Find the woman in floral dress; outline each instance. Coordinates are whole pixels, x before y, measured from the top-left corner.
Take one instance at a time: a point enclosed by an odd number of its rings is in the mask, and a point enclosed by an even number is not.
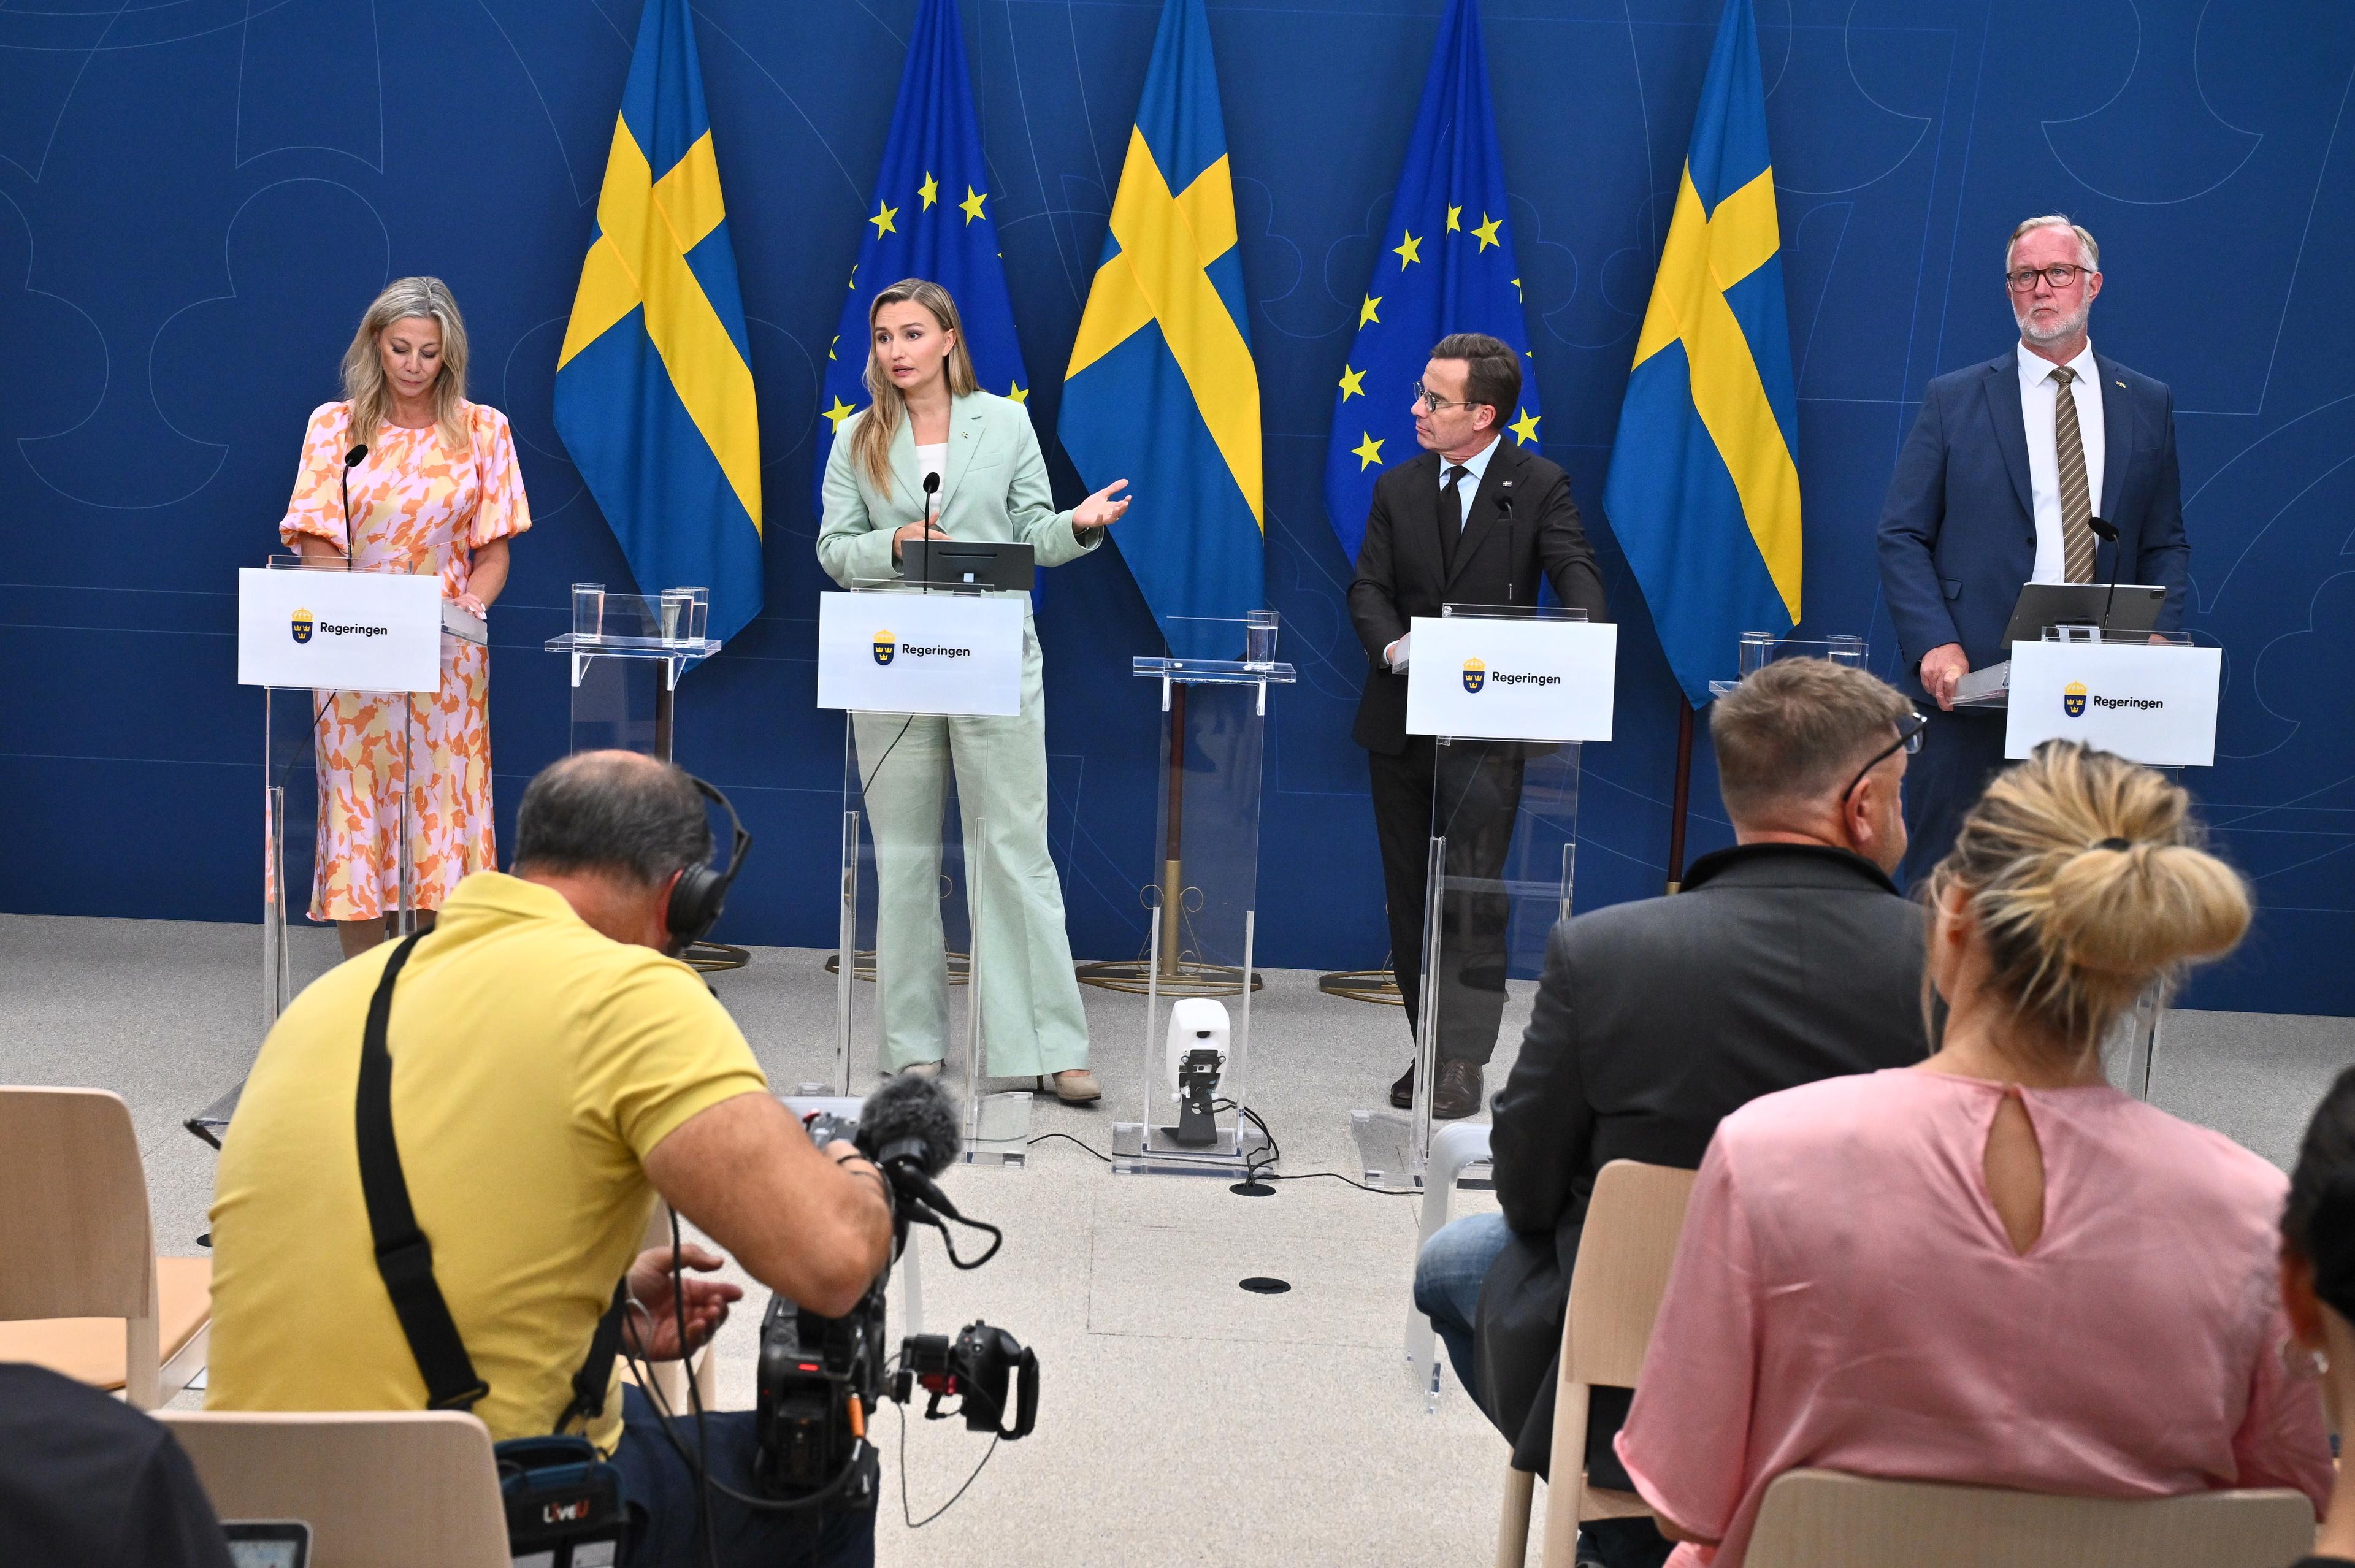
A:
[[[437,573],[443,595],[479,616],[501,592],[509,571],[509,539],[531,525],[508,422],[499,411],[464,400],[467,340],[457,305],[440,279],[415,276],[393,282],[368,308],[342,365],[346,400],[323,405],[311,414],[296,485],[279,535],[307,558],[352,561],[357,569]],[[318,848],[310,916],[336,922],[346,957],[382,942],[400,889],[399,806],[406,769],[415,769],[410,835],[415,906],[424,925],[464,875],[496,866],[487,721],[487,647],[443,634],[439,691],[414,695],[335,691],[317,720]],[[354,447],[368,449],[349,472],[351,540],[346,539],[339,479]]]

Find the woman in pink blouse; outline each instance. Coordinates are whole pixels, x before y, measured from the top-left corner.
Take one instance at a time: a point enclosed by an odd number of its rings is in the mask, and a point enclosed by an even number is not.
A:
[[[457,305],[440,279],[412,276],[390,283],[369,306],[342,364],[346,400],[323,405],[311,415],[293,494],[279,534],[305,557],[350,562],[361,570],[431,572],[440,577],[442,596],[480,617],[506,583],[510,539],[531,526],[509,425],[499,411],[464,400],[467,340]],[[415,903],[426,926],[456,882],[474,870],[496,868],[487,723],[488,647],[444,634],[439,690],[405,700],[398,694],[336,691],[320,709],[317,725],[319,797],[318,851],[310,916],[336,922],[346,957],[384,940],[386,914],[399,906],[399,802],[408,770],[416,771],[410,836]],[[346,537],[342,489],[346,457],[357,449],[363,454],[349,469],[350,537]]]
[[[2159,1497],[2216,1488],[2293,1486],[2325,1504],[2333,1473],[2315,1384],[2290,1376],[2274,1257],[2286,1181],[2275,1168],[2227,1140],[2119,1093],[2103,1080],[2098,1045],[2147,985],[2236,944],[2250,916],[2238,875],[2197,847],[2184,792],[2149,769],[2058,741],[1992,782],[1928,887],[1933,913],[1927,975],[1950,1008],[1939,1051],[1920,1066],[1822,1083],[1758,1099],[1722,1123],[1703,1161],[1665,1301],[1618,1453],[1678,1548],[1671,1568],[1739,1564],[1769,1482],[1794,1467],[2114,1498]]]

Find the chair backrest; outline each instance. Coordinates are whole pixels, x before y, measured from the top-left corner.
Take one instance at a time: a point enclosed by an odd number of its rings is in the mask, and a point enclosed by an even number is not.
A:
[[[121,1096],[95,1089],[0,1086],[0,1150],[5,1150],[7,1178],[0,1183],[0,1258],[40,1260],[39,1266],[0,1267],[0,1321],[77,1317],[144,1318],[153,1315],[155,1261],[146,1182],[130,1113]]]
[[[1674,1257],[1696,1175],[1694,1171],[1614,1159],[1599,1172],[1582,1235],[1568,1304],[1561,1377],[1564,1382],[1626,1388],[1636,1386]]]
[[[440,1568],[508,1568],[511,1560],[490,1435],[478,1417],[460,1412],[155,1412],[186,1451],[218,1516],[224,1520],[295,1519],[313,1529],[313,1562],[331,1568],[407,1568],[429,1563]]]
[[[1786,1473],[1770,1484],[1745,1558],[1748,1568],[2007,1568],[2025,1563],[2042,1568],[2280,1568],[2311,1552],[2316,1526],[2312,1504],[2294,1490],[2216,1491],[2147,1501],[2075,1498],[1955,1485],[1867,1478],[1806,1468]]]

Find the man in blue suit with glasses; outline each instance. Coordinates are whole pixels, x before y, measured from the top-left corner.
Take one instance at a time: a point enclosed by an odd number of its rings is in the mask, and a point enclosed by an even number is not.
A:
[[[2007,245],[2006,283],[2021,340],[2000,357],[1934,379],[1895,467],[1878,537],[1881,586],[1902,652],[1904,688],[1935,704],[1907,791],[1909,849],[1899,874],[1907,886],[1942,860],[1989,776],[2003,765],[2005,715],[2001,709],[1956,710],[1953,699],[1962,676],[2009,657],[2001,639],[2023,583],[2110,581],[2159,584],[2169,590],[2156,629],[2179,628],[2190,578],[2169,388],[2091,349],[2087,321],[2104,283],[2094,236],[2062,215],[2023,221]],[[2112,544],[2090,526],[2103,519],[2116,531]]]

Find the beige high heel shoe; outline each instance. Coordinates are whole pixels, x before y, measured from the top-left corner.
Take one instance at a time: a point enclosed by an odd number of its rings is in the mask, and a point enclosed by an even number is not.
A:
[[[1060,1102],[1070,1104],[1093,1104],[1102,1098],[1102,1091],[1095,1075],[1088,1069],[1073,1069],[1052,1074],[1052,1092]],[[1049,1092],[1050,1081],[1045,1075],[1036,1079],[1038,1093]]]

